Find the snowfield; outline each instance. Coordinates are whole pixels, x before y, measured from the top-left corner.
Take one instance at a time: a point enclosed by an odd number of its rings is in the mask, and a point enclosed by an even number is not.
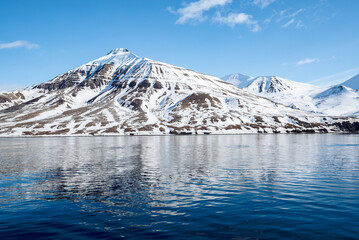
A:
[[[292,108],[306,111],[316,113],[333,116],[341,116],[358,117],[359,105],[359,75],[358,75],[343,83],[326,89],[311,85],[297,82],[275,76],[251,77],[244,78],[245,75],[237,74],[232,74],[221,78],[225,81],[233,83],[238,87],[250,93],[267,98]]]

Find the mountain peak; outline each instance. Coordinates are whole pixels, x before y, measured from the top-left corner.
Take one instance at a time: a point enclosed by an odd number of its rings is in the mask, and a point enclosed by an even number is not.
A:
[[[349,87],[353,89],[359,90],[359,74],[358,74],[354,76],[348,80],[340,84],[341,85],[345,85],[343,86]]]
[[[245,75],[244,75],[240,73],[235,73],[222,77],[222,81],[223,80],[234,85],[238,87],[246,87],[249,83],[250,85],[250,79],[251,81],[252,77]]]
[[[126,53],[130,53],[130,51],[128,49],[124,48],[115,48],[111,50],[107,55],[114,55]]]

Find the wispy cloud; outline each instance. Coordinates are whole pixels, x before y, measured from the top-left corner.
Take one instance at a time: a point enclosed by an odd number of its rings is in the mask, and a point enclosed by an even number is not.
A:
[[[269,17],[267,19],[266,18],[264,22],[268,24],[272,22],[276,17],[279,17],[276,22],[278,22],[278,19],[282,17],[288,10],[283,10],[279,11],[273,10],[273,14]]]
[[[278,11],[274,10],[273,12],[275,12],[268,18],[263,22],[267,24],[274,22],[281,25],[282,28],[287,28],[290,26],[297,28],[301,28],[304,27],[303,21],[298,19],[298,15],[302,12],[306,10],[304,9],[299,9],[293,12],[287,9],[285,10]]]
[[[289,20],[280,27],[285,28],[286,28],[292,25],[293,26],[296,28],[300,28],[304,27],[304,25],[301,20],[297,20],[294,18],[293,18]]]
[[[351,77],[359,72],[359,67],[355,67],[357,68],[354,68],[337,73],[329,75],[313,80],[308,83],[310,83],[314,84],[315,83],[324,83],[327,85],[333,84],[337,84],[347,80]]]
[[[318,60],[320,59],[312,58],[308,58],[301,60],[297,62],[297,65],[302,65],[312,63],[320,61]]]
[[[290,14],[286,17],[291,18],[292,18],[296,16],[300,13],[304,11],[304,9],[300,9],[296,11],[291,14]]]
[[[295,23],[295,19],[293,18],[289,20],[289,21],[282,25],[282,28],[286,28],[294,23]]]
[[[0,49],[4,49],[19,48],[24,47],[30,50],[34,48],[38,48],[39,46],[38,44],[32,43],[26,41],[18,40],[20,41],[16,41],[8,43],[0,43]]]
[[[213,21],[224,24],[226,24],[233,27],[238,24],[244,24],[252,30],[250,31],[256,32],[261,30],[261,29],[257,21],[253,20],[251,15],[249,15],[245,13],[231,13],[226,16],[222,16],[218,11],[217,14],[213,19]]]
[[[169,10],[170,12],[175,13],[180,15],[176,22],[178,24],[183,24],[191,20],[193,21],[197,21],[201,22],[205,20],[206,20],[207,16],[203,16],[203,13],[215,7],[222,6],[232,2],[232,0],[198,0],[200,1],[193,2],[186,6],[186,7],[178,9],[179,10],[172,10],[170,7]]]
[[[277,0],[254,0],[253,3],[263,9],[270,5],[271,4]]]

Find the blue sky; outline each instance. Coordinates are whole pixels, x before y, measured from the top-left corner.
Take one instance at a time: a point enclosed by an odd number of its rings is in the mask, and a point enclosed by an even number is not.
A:
[[[104,55],[113,48],[127,48],[137,55],[180,66],[220,77],[237,72],[251,76],[268,75],[276,75],[297,81],[326,86],[341,82],[359,73],[359,1],[353,0],[187,0],[125,0],[83,1],[79,0],[41,1],[0,0],[0,90],[10,90],[50,80],[57,75]]]

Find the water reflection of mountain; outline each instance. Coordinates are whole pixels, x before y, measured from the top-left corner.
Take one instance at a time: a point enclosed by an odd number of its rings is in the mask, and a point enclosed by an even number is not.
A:
[[[27,151],[9,152],[2,156],[3,167],[1,171],[8,173],[16,170],[20,175],[35,172],[46,173],[44,178],[39,180],[33,191],[39,190],[50,198],[64,198],[73,200],[86,198],[98,201],[107,201],[112,204],[113,198],[129,201],[133,201],[134,197],[144,199],[148,202],[167,200],[168,205],[172,200],[182,204],[197,199],[214,199],[222,196],[224,192],[229,191],[241,192],[254,190],[257,184],[265,184],[272,188],[283,185],[288,178],[300,180],[316,168],[312,158],[319,154],[320,149],[316,145],[319,136],[308,135],[304,136],[295,135],[289,136],[279,135],[239,135],[235,136],[190,136],[140,137],[44,138],[20,139],[26,142]],[[17,145],[17,139],[13,139],[12,144]],[[320,159],[314,160],[321,164]],[[291,137],[291,144],[287,141]],[[322,141],[328,141],[327,137]]]
[[[26,151],[6,152],[1,153],[3,167],[0,171],[7,174],[14,172],[21,176],[22,174],[41,173],[42,177],[31,191],[40,191],[50,199],[86,199],[106,202],[112,205],[114,199],[131,202],[139,198],[141,202],[150,202],[154,204],[164,201],[168,204],[185,204],[194,200],[213,199],[223,196],[223,193],[234,192],[238,194],[247,191],[256,191],[256,185],[266,185],[269,191],[275,191],[290,179],[300,181],[315,171],[318,166],[323,164],[323,158],[312,159],[328,152],[328,148],[322,149],[317,147],[319,138],[324,147],[331,138],[309,135],[294,135],[290,136],[278,135],[238,135],[236,136],[189,136],[139,137],[47,138],[13,139],[11,143],[16,147],[20,141],[26,141]],[[330,163],[325,164],[335,164],[340,171],[343,163],[334,162]]]

